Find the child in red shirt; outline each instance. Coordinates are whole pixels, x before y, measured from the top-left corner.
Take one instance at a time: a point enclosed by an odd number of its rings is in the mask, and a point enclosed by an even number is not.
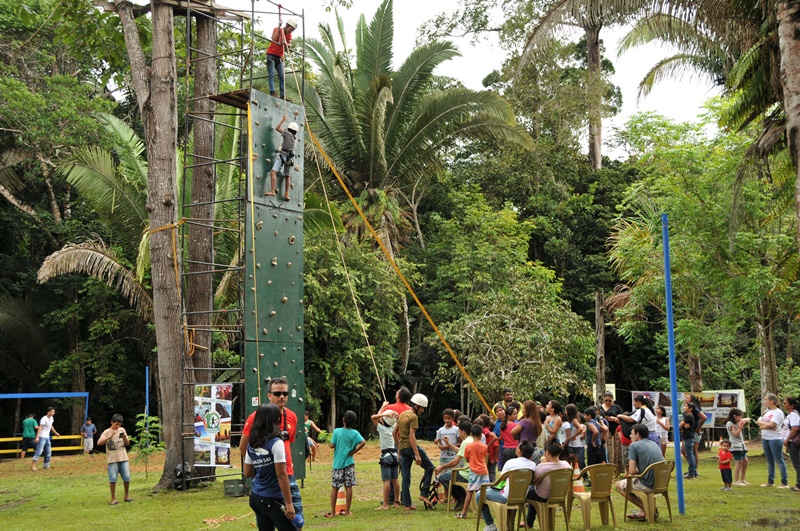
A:
[[[470,443],[465,450],[464,456],[468,462],[470,471],[466,497],[462,511],[460,515],[456,515],[456,518],[466,519],[466,514],[475,492],[480,491],[481,484],[489,483],[489,473],[487,465],[488,446],[480,441],[483,429],[482,423],[474,423],[471,429],[471,433],[474,442]]]
[[[730,451],[731,444],[729,440],[723,440],[720,444],[720,449],[717,458],[719,462],[719,467],[724,486],[719,490],[727,491],[731,491],[732,477],[731,463],[733,459],[733,455]]]

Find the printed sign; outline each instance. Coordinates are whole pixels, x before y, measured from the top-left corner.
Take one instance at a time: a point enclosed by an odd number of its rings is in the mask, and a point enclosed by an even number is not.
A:
[[[708,417],[703,427],[712,428],[725,428],[729,412],[734,407],[746,412],[745,398],[743,389],[734,389],[732,390],[723,390],[705,391],[694,394],[698,397],[702,411]],[[644,395],[652,399],[654,404],[667,408],[667,415],[672,417],[671,393],[643,391],[632,391],[632,398],[638,395]],[[683,404],[685,393],[684,392],[677,393],[679,402]]]
[[[194,442],[195,465],[231,467],[230,457],[231,437],[231,417],[233,384],[216,384],[214,385],[195,385],[194,408],[195,419],[194,424],[195,437]]]

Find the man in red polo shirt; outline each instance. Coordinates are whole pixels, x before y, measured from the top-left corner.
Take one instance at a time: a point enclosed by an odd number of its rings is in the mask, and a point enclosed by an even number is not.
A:
[[[274,28],[271,39],[271,43],[267,50],[268,80],[270,95],[275,96],[274,77],[277,70],[279,80],[280,96],[281,100],[285,98],[285,74],[283,61],[285,50],[289,49],[289,45],[292,39],[292,33],[297,28],[298,24],[295,19],[289,19],[286,23],[285,27]]]
[[[299,488],[295,480],[291,450],[291,443],[295,441],[298,423],[296,414],[286,407],[289,392],[288,381],[285,377],[270,379],[268,396],[270,401],[281,409],[281,416],[279,426],[282,431],[288,432],[284,440],[286,459],[286,469],[289,479],[292,502],[296,514],[303,515],[302,501]],[[246,455],[250,430],[255,416],[255,411],[246,418],[239,447],[241,454]]]
[[[392,404],[385,407],[384,410],[388,410],[395,411],[399,415],[406,411],[410,410],[411,406],[408,404],[412,396],[409,389],[403,386],[396,391],[396,402]]]

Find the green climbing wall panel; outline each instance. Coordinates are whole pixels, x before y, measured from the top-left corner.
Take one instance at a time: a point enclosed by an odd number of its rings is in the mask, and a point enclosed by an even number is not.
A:
[[[303,338],[303,187],[304,115],[301,107],[252,90],[248,110],[249,169],[248,173],[245,232],[246,263],[245,268],[245,341],[246,397],[248,413],[267,400],[268,379],[284,376],[288,379],[290,394],[287,405],[298,417],[296,440],[292,450],[296,479],[305,478],[305,440],[302,422],[305,402]],[[283,129],[292,121],[300,124],[295,151],[295,163],[290,173],[289,201],[282,199],[285,192],[283,175],[279,172],[277,177],[278,193],[274,196],[265,196],[272,189],[269,174],[282,137],[274,128],[287,114]]]

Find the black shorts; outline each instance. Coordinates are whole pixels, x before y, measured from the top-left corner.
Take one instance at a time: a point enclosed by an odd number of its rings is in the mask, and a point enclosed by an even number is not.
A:
[[[720,471],[723,483],[727,484],[731,484],[732,482],[732,472],[731,468],[727,468],[725,469],[720,469]]]
[[[36,438],[31,438],[23,437],[21,451],[25,452],[29,449],[35,449],[37,445],[34,443],[35,439]]]

